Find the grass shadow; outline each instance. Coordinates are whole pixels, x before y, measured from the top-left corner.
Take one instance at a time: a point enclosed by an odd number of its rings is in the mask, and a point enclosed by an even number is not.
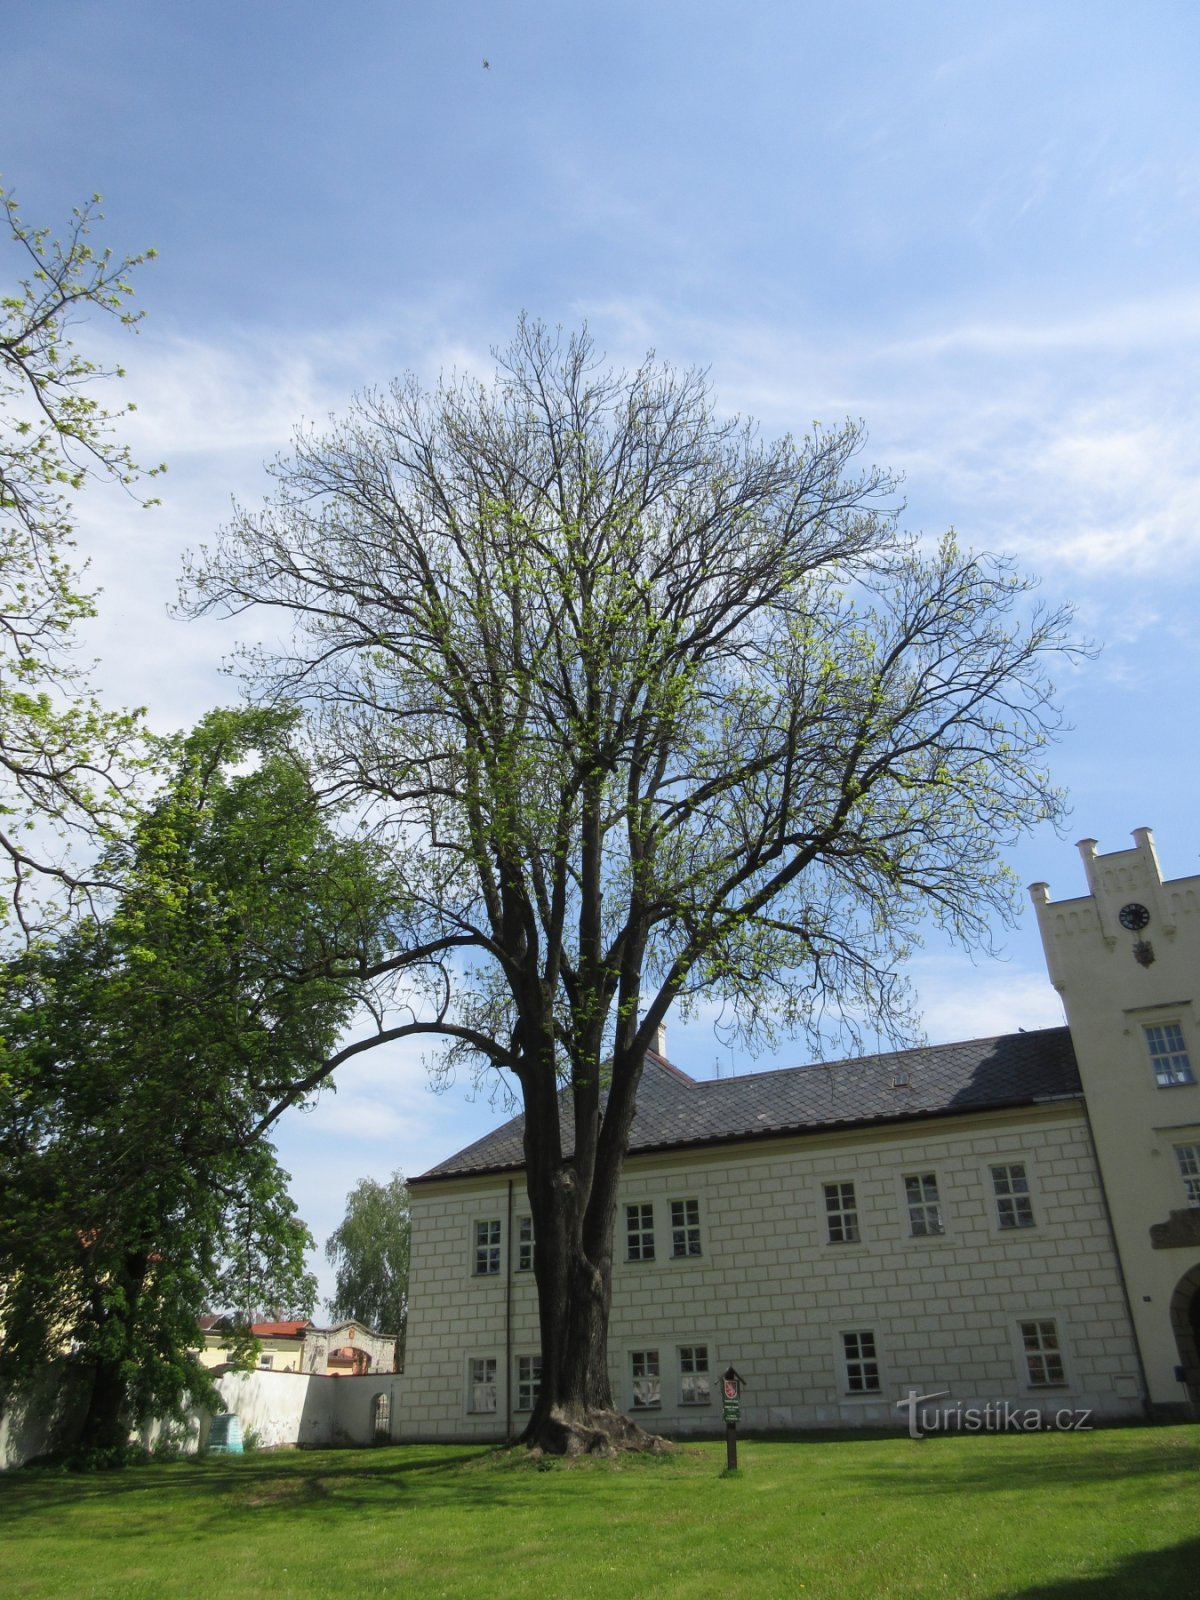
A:
[[[1200,1600],[1200,1537],[1161,1550],[1136,1553],[1105,1574],[1094,1577],[1056,1581],[1013,1592],[1004,1600]]]

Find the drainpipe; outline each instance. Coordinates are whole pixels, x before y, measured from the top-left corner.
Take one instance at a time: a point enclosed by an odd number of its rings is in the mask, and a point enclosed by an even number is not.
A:
[[[505,1331],[505,1367],[504,1388],[506,1399],[506,1442],[512,1442],[512,1396],[511,1392],[512,1356],[513,1238],[513,1203],[514,1185],[511,1177],[507,1184],[506,1271]]]

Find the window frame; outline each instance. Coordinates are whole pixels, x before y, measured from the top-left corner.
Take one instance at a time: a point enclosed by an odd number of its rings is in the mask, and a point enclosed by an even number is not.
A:
[[[1200,1208],[1200,1143],[1184,1142],[1173,1145],[1177,1167],[1187,1200],[1187,1209]]]
[[[1060,1318],[1051,1313],[1030,1313],[1015,1320],[1015,1337],[1020,1360],[1020,1370],[1024,1388],[1033,1394],[1070,1388],[1067,1354]],[[1045,1363],[1042,1376],[1038,1376],[1035,1366],[1037,1362]],[[1030,1343],[1031,1336],[1036,1342]]]
[[[532,1412],[540,1395],[542,1357],[539,1353],[518,1353],[514,1358],[514,1412]],[[523,1362],[526,1369],[522,1373]]]
[[[497,1357],[482,1357],[468,1356],[467,1362],[466,1409],[468,1414],[473,1416],[498,1415],[499,1409],[498,1371],[499,1366]],[[481,1391],[486,1392],[490,1387],[492,1404],[477,1404]]]
[[[475,1219],[473,1227],[473,1248],[472,1277],[498,1277],[502,1272],[502,1223],[500,1218]],[[486,1239],[481,1236],[484,1229],[489,1230]]]
[[[1141,1022],[1141,1028],[1157,1088],[1171,1088],[1195,1084],[1196,1079],[1181,1019],[1170,1018],[1154,1022]]]
[[[839,1329],[838,1344],[841,1361],[842,1394],[846,1398],[855,1400],[880,1396],[883,1392],[882,1363],[879,1354],[878,1339],[874,1328]],[[855,1341],[853,1348],[850,1341]]]
[[[662,1410],[662,1367],[660,1351],[657,1347],[638,1348],[629,1351],[632,1392],[631,1410],[639,1411]],[[639,1383],[652,1386],[640,1392],[653,1394],[653,1398],[645,1399],[640,1397]]]
[[[533,1219],[529,1214],[517,1218],[517,1257],[515,1270],[522,1272],[533,1271],[534,1237]]]
[[[679,1406],[690,1408],[711,1406],[713,1391],[711,1379],[713,1375],[709,1362],[709,1346],[706,1342],[680,1346],[676,1349],[679,1377]],[[703,1394],[687,1392],[689,1388],[699,1389],[702,1385]],[[703,1381],[689,1385],[688,1379]]]
[[[1005,1234],[1023,1232],[1038,1226],[1028,1162],[1024,1159],[1007,1158],[988,1163],[988,1169],[996,1231]],[[1018,1170],[1020,1174],[1019,1180],[1015,1180],[1010,1176]],[[1024,1188],[1011,1187],[1015,1181],[1019,1181]],[[1011,1186],[1002,1189],[1001,1182]]]
[[[702,1245],[699,1202],[697,1197],[670,1200],[671,1236],[671,1259],[695,1258],[702,1256]]]
[[[920,1239],[939,1238],[945,1236],[946,1228],[938,1175],[935,1171],[901,1173],[901,1181],[910,1239]],[[924,1213],[933,1212],[932,1223],[927,1215],[923,1217],[923,1226],[917,1227],[917,1212]],[[920,1185],[920,1193],[914,1198],[909,1186],[914,1183]],[[932,1199],[927,1189],[932,1184]]]
[[[822,1182],[823,1215],[827,1245],[857,1245],[863,1242],[855,1180],[831,1180]],[[844,1203],[847,1191],[849,1195],[849,1204]],[[831,1200],[837,1200],[837,1205],[831,1204]],[[835,1236],[835,1226],[838,1230]]]
[[[627,1202],[625,1206],[625,1224],[626,1262],[639,1264],[656,1260],[656,1249],[653,1202]]]

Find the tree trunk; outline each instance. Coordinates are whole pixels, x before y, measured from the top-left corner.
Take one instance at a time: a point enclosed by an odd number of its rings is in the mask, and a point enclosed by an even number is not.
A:
[[[665,1443],[617,1410],[610,1384],[607,1347],[611,1298],[612,1248],[620,1158],[611,1173],[603,1153],[586,1187],[575,1160],[558,1156],[557,1097],[554,1103],[555,1128],[549,1156],[537,1113],[529,1114],[535,1098],[527,1095],[525,1150],[528,1194],[534,1227],[534,1264],[538,1295],[542,1359],[540,1396],[520,1442],[551,1454],[614,1454],[619,1450],[662,1450]]]
[[[128,1377],[135,1326],[149,1263],[147,1252],[133,1252],[126,1256],[119,1269],[106,1273],[91,1291],[92,1317],[95,1329],[90,1355],[93,1377],[88,1406],[78,1439],[69,1453],[75,1465],[92,1468],[124,1466],[129,1450],[129,1406]]]
[[[560,1240],[543,1252],[535,1218],[535,1267],[540,1254],[546,1256],[546,1275],[538,1274],[539,1309],[542,1340],[542,1371],[540,1397],[520,1441],[551,1454],[614,1454],[619,1450],[662,1450],[664,1442],[621,1413],[614,1403],[608,1371],[609,1274],[569,1240]]]

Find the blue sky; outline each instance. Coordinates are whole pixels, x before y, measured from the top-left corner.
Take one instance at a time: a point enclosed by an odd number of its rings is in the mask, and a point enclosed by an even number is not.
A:
[[[353,392],[411,369],[427,379],[456,364],[483,373],[522,310],[571,327],[585,319],[615,362],[636,361],[650,345],[671,362],[709,367],[718,403],[780,431],[850,415],[867,421],[871,458],[904,474],[909,526],[1017,556],[1052,602],[1070,599],[1100,654],[1059,674],[1071,731],[1053,761],[1074,808],[1065,840],[1040,831],[1011,858],[1021,880],[1047,879],[1056,898],[1082,892],[1075,838],[1122,849],[1133,826],[1152,825],[1169,876],[1197,871],[1197,601],[1200,596],[1200,143],[1194,77],[1200,54],[1200,10],[1189,4],[928,4],[673,0],[346,0],[337,8],[272,0],[165,5],[159,0],[10,0],[4,10],[5,93],[0,100],[0,169],[30,221],[58,226],[91,191],[105,194],[103,238],[121,252],[160,250],[137,280],[145,320],[136,341],[96,326],[81,337],[124,362],[134,451],[170,463],[159,510],[135,514],[119,496],[93,492],[80,506],[80,541],[106,594],[88,642],[103,660],[99,680],[113,701],[147,704],[158,726],[185,725],[233,692],[218,670],[234,631],[169,618],[182,552],[214,534],[235,497],[253,504],[295,423],[341,411]],[[459,1089],[431,1096],[417,1051],[364,1060],[315,1110],[280,1131],[301,1213],[324,1236],[358,1177],[420,1172],[501,1115]],[[930,941],[911,967],[931,1039],[947,1039],[1060,1021],[1029,915],[996,960],[969,958]],[[737,1068],[701,1019],[670,1031],[671,1056],[698,1075]],[[803,1061],[799,1044],[772,1061]]]

